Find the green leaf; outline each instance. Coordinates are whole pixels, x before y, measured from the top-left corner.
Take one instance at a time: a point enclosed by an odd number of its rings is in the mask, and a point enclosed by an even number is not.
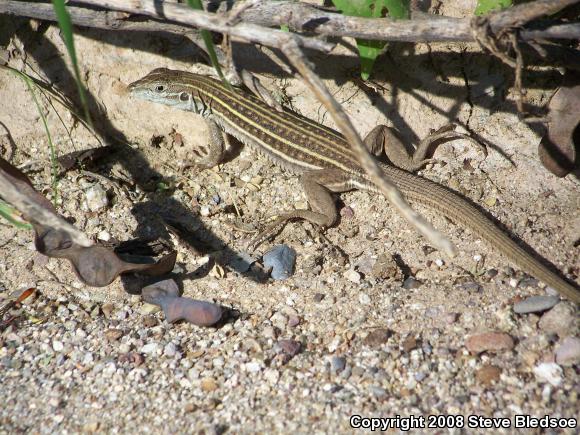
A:
[[[80,99],[84,110],[86,122],[92,126],[92,123],[89,111],[85,88],[81,78],[80,71],[76,54],[74,43],[72,24],[70,17],[66,9],[64,0],[52,0],[53,6],[57,17],[58,23],[62,33],[63,39],[72,63]]]
[[[346,0],[333,0],[334,5],[341,10],[343,14],[350,16],[357,16],[371,18],[380,18],[389,17],[395,19],[409,19],[410,13],[409,0],[356,0],[352,1]],[[357,39],[357,46],[359,50],[359,54],[361,66],[361,76],[363,80],[367,80],[371,74],[374,63],[377,57],[385,46],[386,42],[373,40]]]
[[[474,12],[477,16],[486,14],[491,11],[500,10],[512,6],[514,0],[478,0],[478,3]]]
[[[201,35],[205,45],[212,64],[218,75],[222,81],[227,87],[231,89],[231,86],[225,77],[221,69],[214,46],[211,34],[208,30],[201,29]],[[195,9],[203,11],[201,0],[187,0],[188,7]]]

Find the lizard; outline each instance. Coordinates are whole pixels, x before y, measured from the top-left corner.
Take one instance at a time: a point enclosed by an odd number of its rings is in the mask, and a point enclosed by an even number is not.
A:
[[[253,149],[264,154],[281,167],[301,176],[301,182],[310,207],[309,211],[296,209],[280,215],[277,220],[256,237],[255,242],[259,243],[290,220],[303,219],[323,228],[331,227],[339,218],[333,194],[357,189],[376,194],[381,193],[361,167],[356,153],[340,133],[290,110],[277,111],[249,92],[227,86],[217,79],[189,72],[159,68],[127,86],[132,97],[199,114],[208,122],[210,140],[207,146],[198,150],[198,166],[213,167],[221,162],[226,152],[224,133],[232,136]],[[386,125],[378,125],[368,135],[363,142],[374,156],[387,156],[388,163],[379,163],[385,175],[397,186],[407,199],[442,214],[452,221],[468,229],[489,243],[524,271],[539,279],[576,303],[580,303],[580,288],[575,282],[569,281],[537,258],[537,254],[523,248],[472,202],[447,188],[413,173],[426,162],[427,146],[418,147],[414,154],[410,153]]]

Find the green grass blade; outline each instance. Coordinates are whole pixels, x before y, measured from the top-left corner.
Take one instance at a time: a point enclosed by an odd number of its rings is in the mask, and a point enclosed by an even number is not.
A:
[[[58,23],[62,33],[64,42],[72,63],[79,95],[87,123],[92,126],[92,123],[88,107],[88,102],[84,85],[81,79],[80,71],[74,43],[72,24],[70,17],[66,9],[64,0],[52,0],[53,6],[57,17]]]
[[[9,205],[7,203],[0,199],[0,216],[1,216],[13,225],[21,229],[26,229],[30,230],[34,228],[28,223],[22,221],[16,217],[16,210]]]
[[[208,30],[201,29],[201,35],[206,47],[206,49],[213,67],[224,84],[229,88],[231,88],[231,86],[225,77],[223,73],[217,57],[212,39],[211,34]],[[187,4],[193,9],[201,10],[203,11],[201,0],[187,0]]]
[[[18,77],[24,81],[28,88],[42,120],[49,144],[52,176],[51,177],[51,185],[53,192],[53,204],[57,207],[58,193],[58,164],[56,156],[56,151],[50,132],[47,121],[39,101],[36,96],[35,89],[38,89],[36,84],[28,75],[11,68],[9,70]]]

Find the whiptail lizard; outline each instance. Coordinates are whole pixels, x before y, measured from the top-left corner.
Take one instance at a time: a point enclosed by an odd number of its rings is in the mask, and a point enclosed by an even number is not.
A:
[[[207,149],[201,149],[199,164],[208,167],[215,166],[221,161],[225,151],[223,132],[231,135],[252,148],[267,155],[277,164],[300,175],[311,210],[294,210],[283,215],[262,234],[267,234],[280,227],[289,219],[298,218],[307,220],[322,227],[328,227],[334,224],[338,216],[332,193],[359,189],[379,194],[376,187],[360,167],[357,156],[341,134],[289,110],[278,112],[254,96],[242,90],[231,90],[218,80],[196,74],[162,68],[154,70],[143,78],[129,85],[130,94],[138,98],[201,114],[208,122],[212,139]],[[552,287],[575,302],[580,304],[580,291],[576,283],[568,282],[520,246],[470,202],[444,187],[393,165],[381,164],[384,173],[402,192],[407,198],[441,213],[458,224],[466,227],[488,242],[524,270]],[[395,140],[386,126],[377,126],[364,141],[375,156],[384,151],[393,164],[411,170],[416,169],[423,163],[426,149],[417,150],[416,156],[410,157],[401,143]]]

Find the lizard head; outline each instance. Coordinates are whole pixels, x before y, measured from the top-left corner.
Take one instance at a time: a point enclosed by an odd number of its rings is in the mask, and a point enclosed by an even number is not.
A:
[[[207,113],[208,108],[203,100],[191,85],[191,80],[198,75],[182,71],[177,71],[164,68],[159,68],[152,71],[144,77],[132,83],[128,86],[128,90],[131,95],[136,98],[156,103],[160,103],[183,110],[191,111],[203,115]]]

